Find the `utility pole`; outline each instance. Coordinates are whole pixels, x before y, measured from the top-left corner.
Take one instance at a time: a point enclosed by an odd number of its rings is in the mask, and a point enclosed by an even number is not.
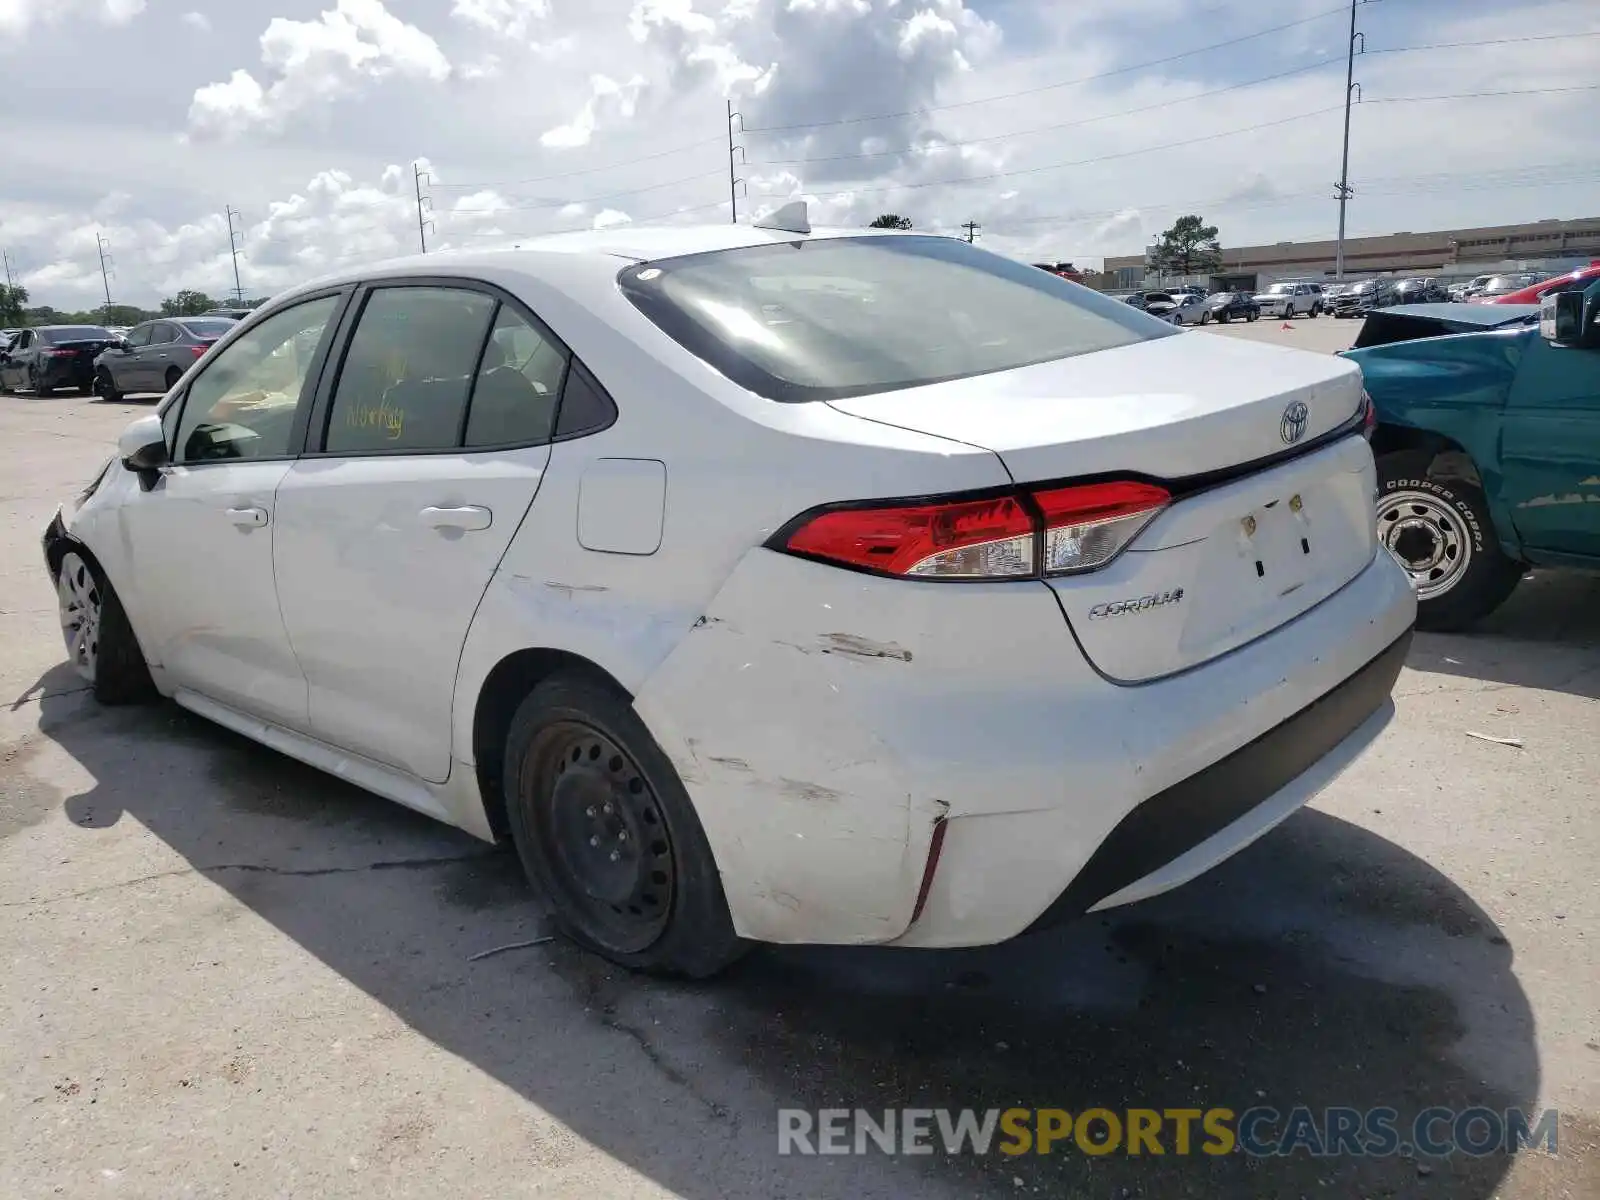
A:
[[[4,271],[6,278],[6,284],[8,289],[14,286],[13,278],[9,261],[8,253],[4,251],[0,251],[0,259],[3,259],[4,265]]]
[[[105,297],[106,319],[109,324],[111,315],[110,311],[112,304],[109,288],[108,256],[107,251],[108,242],[97,230],[97,247],[99,254]]]
[[[731,98],[726,104],[727,116],[730,200],[730,221],[737,225],[737,190],[741,182],[736,176],[736,166],[735,153],[739,156],[738,162],[746,161],[744,147],[734,143],[734,122],[736,118],[739,122],[739,132],[743,134],[743,115],[733,110]]]
[[[426,235],[425,204],[431,207],[431,198],[425,198],[422,193],[422,182],[427,173],[422,172],[418,163],[413,163],[419,237],[422,254],[427,254]]]
[[[969,244],[973,243],[977,235],[981,229],[981,225],[970,220],[959,227],[963,229],[967,232],[967,240]]]
[[[226,209],[230,242],[230,249],[235,279],[235,303],[242,306],[243,302],[243,295],[239,272],[237,235],[234,225],[234,217],[240,215],[228,205]]]
[[[1346,208],[1353,191],[1349,184],[1349,162],[1351,111],[1354,97],[1359,95],[1359,85],[1353,81],[1353,67],[1358,41],[1364,54],[1364,35],[1356,30],[1357,5],[1370,0],[1351,0],[1350,17],[1350,31],[1347,49],[1347,82],[1345,98],[1341,175],[1336,187],[1336,197],[1339,207],[1335,275],[1336,280],[1342,281],[1344,277],[1344,250],[1346,235]]]

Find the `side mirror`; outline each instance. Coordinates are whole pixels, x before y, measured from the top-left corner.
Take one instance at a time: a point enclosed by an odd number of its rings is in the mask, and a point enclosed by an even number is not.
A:
[[[125,428],[118,440],[118,456],[127,469],[138,472],[153,472],[169,464],[169,459],[161,417],[155,413],[139,418]]]
[[[1540,317],[1540,336],[1556,346],[1567,348],[1600,348],[1600,295],[1591,297],[1586,291],[1569,291],[1546,296],[1541,306]]]

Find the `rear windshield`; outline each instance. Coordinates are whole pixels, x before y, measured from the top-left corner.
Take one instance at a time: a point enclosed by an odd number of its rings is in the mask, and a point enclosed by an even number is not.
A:
[[[230,319],[213,318],[215,319],[192,319],[183,321],[182,325],[197,337],[219,339],[238,323]]]
[[[92,326],[64,326],[38,330],[39,339],[47,343],[55,344],[80,341],[101,340],[111,340],[111,335],[105,328]]]
[[[786,402],[825,400],[901,389],[1012,369],[1177,334],[1177,330],[1119,302],[1027,265],[946,237],[861,237],[808,240],[714,252],[639,264],[623,270],[618,283],[633,304],[673,339],[741,386],[770,399]]]

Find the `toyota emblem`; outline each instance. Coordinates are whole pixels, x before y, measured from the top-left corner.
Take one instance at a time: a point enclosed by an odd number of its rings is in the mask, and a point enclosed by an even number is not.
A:
[[[1285,444],[1291,445],[1299,441],[1305,434],[1309,421],[1309,408],[1304,402],[1297,401],[1288,405],[1283,412],[1280,424],[1280,437]]]

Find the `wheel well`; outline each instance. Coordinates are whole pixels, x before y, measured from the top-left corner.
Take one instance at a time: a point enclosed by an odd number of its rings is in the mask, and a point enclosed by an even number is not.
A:
[[[1373,435],[1372,446],[1375,457],[1403,451],[1417,451],[1431,453],[1432,459],[1427,473],[1431,478],[1461,480],[1482,487],[1481,477],[1471,456],[1460,444],[1441,434],[1412,427],[1380,423]]]
[[[591,661],[576,654],[550,648],[532,648],[515,651],[495,665],[484,682],[476,704],[473,728],[473,749],[480,792],[491,830],[499,838],[510,832],[502,787],[502,769],[505,746],[513,717],[524,698],[544,680],[559,673],[583,675],[609,686],[631,702],[632,696],[613,676]]]

